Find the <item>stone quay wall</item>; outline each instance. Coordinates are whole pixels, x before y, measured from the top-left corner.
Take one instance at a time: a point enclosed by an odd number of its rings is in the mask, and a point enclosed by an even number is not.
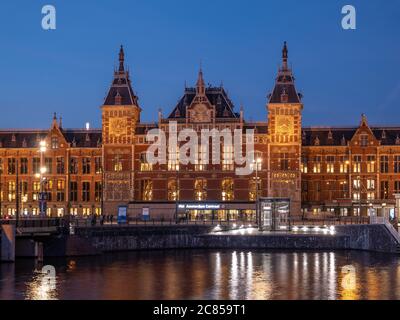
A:
[[[72,256],[96,254],[107,252],[142,250],[194,249],[273,249],[296,250],[362,250],[392,253],[400,253],[399,244],[385,225],[360,225],[336,226],[336,234],[294,233],[257,233],[244,235],[228,233],[211,233],[213,227],[207,226],[178,226],[138,226],[90,227],[76,228],[74,236],[66,236],[62,245],[56,247],[65,249],[63,255]]]

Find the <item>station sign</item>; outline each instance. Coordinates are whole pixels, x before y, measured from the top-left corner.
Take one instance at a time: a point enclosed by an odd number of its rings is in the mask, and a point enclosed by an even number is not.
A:
[[[178,204],[178,209],[197,210],[217,210],[222,209],[226,206],[219,204],[203,204],[193,203],[191,204]]]

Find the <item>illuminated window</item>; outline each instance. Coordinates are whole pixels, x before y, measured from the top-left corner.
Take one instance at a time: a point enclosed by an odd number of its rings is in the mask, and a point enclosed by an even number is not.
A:
[[[389,193],[389,182],[387,181],[381,181],[380,189],[381,195],[380,199],[388,199]]]
[[[367,182],[367,189],[370,190],[374,190],[375,188],[375,180],[373,179],[368,179]]]
[[[101,174],[102,172],[102,158],[100,157],[95,157],[95,173],[97,174]]]
[[[254,177],[253,179],[249,180],[249,201],[256,201],[257,199],[257,181]],[[259,186],[258,187],[258,191],[260,195],[260,181],[258,181]]]
[[[14,181],[9,181],[8,184],[8,201],[10,201],[10,202],[16,199],[16,185]]]
[[[353,195],[353,200],[358,201],[360,200],[360,192],[354,192]]]
[[[334,167],[335,157],[333,156],[327,156],[326,161],[327,159],[327,173],[334,173],[335,169],[334,171]]]
[[[195,171],[204,171],[207,169],[208,155],[207,150],[207,146],[202,144],[201,145],[199,150],[199,154],[198,159],[196,159],[195,167]]]
[[[140,156],[140,171],[144,171],[142,172],[148,171],[152,171],[153,169],[153,165],[148,162],[146,157],[146,153],[141,153]]]
[[[234,170],[233,157],[233,146],[229,144],[224,144],[223,149],[223,155],[222,170],[226,171],[230,171]]]
[[[173,171],[178,171],[180,167],[179,164],[179,149],[177,148],[178,149],[174,152],[170,152],[169,154],[168,163],[168,170]]]
[[[63,180],[57,180],[57,202],[64,202],[65,200],[65,181]]]
[[[354,179],[353,182],[353,188],[356,189],[360,189],[361,183],[360,179]]]
[[[196,179],[195,182],[194,186],[195,196],[195,200],[200,201],[206,200],[207,198],[207,180],[205,179]]]
[[[321,173],[321,158],[320,156],[316,156],[314,160],[313,171],[313,173]]]
[[[360,173],[361,171],[361,165],[362,157],[359,155],[357,155],[353,157],[353,172],[356,173]]]
[[[120,155],[116,155],[113,161],[114,162],[113,166],[113,170],[116,172],[121,172],[123,170],[123,166],[122,162],[121,157]]]
[[[302,157],[301,168],[301,172],[304,173],[308,173],[308,158],[306,157]]]
[[[376,160],[375,156],[371,155],[369,156],[367,156],[367,172],[369,173],[373,173],[375,172],[375,168]]]
[[[96,202],[100,202],[102,198],[102,183],[98,181],[96,181],[95,184],[95,200]]]
[[[153,197],[153,182],[150,180],[142,180],[141,183],[141,190],[142,200],[145,201],[152,201]]]
[[[374,200],[375,198],[375,193],[373,192],[367,192],[367,199],[370,200]]]
[[[343,156],[341,156],[340,159],[340,173],[348,173],[349,169],[350,162],[347,157]]]
[[[222,188],[222,201],[230,201],[234,200],[234,183],[232,179],[224,179],[222,182],[221,186]]]
[[[40,182],[39,181],[35,181],[34,183],[33,181],[33,200],[36,201],[39,199],[40,186]]]
[[[171,201],[177,201],[179,198],[179,192],[177,184],[177,180],[175,179],[170,179],[168,182],[168,200]]]

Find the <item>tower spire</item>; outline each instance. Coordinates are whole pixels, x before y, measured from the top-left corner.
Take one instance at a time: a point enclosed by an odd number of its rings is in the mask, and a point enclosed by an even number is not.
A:
[[[120,72],[124,72],[125,71],[124,68],[124,52],[123,45],[121,45],[119,55],[119,70]]]
[[[285,40],[282,52],[282,56],[283,66],[282,64],[283,70],[287,70],[288,68],[288,52],[287,43]]]
[[[198,73],[198,78],[196,86],[197,94],[204,95],[205,93],[205,84],[203,76],[202,66],[200,63],[199,75]]]

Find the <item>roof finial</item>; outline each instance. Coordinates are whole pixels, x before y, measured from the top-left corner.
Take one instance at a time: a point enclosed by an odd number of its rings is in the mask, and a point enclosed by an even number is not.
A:
[[[119,70],[120,72],[124,72],[124,52],[123,45],[121,45],[119,55]]]
[[[55,111],[53,115],[53,120],[57,120],[57,115]]]
[[[204,95],[205,93],[205,83],[203,77],[202,64],[200,61],[200,68],[198,76],[197,85],[196,83],[197,94]]]
[[[288,52],[287,43],[285,40],[284,45],[282,52],[283,68],[285,70],[289,69],[288,68]]]

